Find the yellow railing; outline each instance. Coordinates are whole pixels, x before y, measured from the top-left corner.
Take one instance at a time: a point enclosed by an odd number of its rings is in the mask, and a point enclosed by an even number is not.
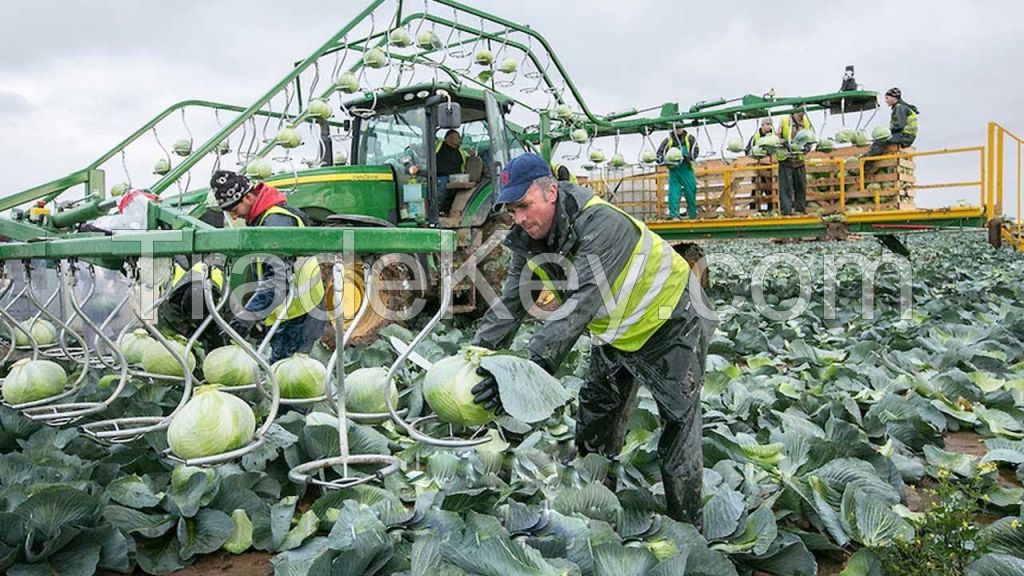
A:
[[[1004,183],[1006,149],[1007,139],[1011,147],[1016,144],[1016,216],[1015,223],[1010,230],[1013,244],[1019,248],[1024,249],[1024,233],[1022,218],[1022,146],[1024,146],[1024,139],[995,122],[989,122],[988,127],[988,170],[992,177],[988,180],[986,190],[987,199],[986,206],[986,215],[988,220],[1003,216],[1005,192]]]
[[[946,188],[971,187],[978,187],[979,193],[979,206],[985,206],[985,146],[975,146],[926,151],[915,151],[860,157],[858,163],[858,179],[860,192],[865,192],[865,164],[870,162],[893,159],[928,157],[935,156],[970,153],[977,152],[979,160],[979,179],[972,181],[958,181],[946,183],[921,184],[916,182],[912,187],[916,190]],[[880,209],[880,193],[876,189],[874,197],[876,210]],[[841,194],[845,195],[845,189],[841,186]]]

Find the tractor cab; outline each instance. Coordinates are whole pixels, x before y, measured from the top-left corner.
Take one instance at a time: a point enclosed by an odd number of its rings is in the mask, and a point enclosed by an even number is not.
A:
[[[315,222],[365,225],[369,222],[384,226],[477,227],[484,223],[496,196],[494,175],[514,156],[524,149],[504,121],[512,103],[498,94],[449,85],[433,84],[408,87],[388,94],[367,94],[344,104],[348,110],[373,109],[371,114],[355,114],[350,126],[351,148],[347,151],[354,164],[347,166],[331,166],[272,176],[266,182],[289,192],[289,202],[307,212]],[[438,176],[437,157],[446,133],[453,130],[461,135],[460,154],[463,158],[460,172]],[[334,158],[337,147],[328,133],[321,139],[324,160]]]

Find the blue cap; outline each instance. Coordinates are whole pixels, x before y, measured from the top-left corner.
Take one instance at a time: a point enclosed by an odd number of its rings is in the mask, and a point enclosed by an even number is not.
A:
[[[500,188],[500,193],[497,200],[498,204],[512,203],[521,200],[535,179],[543,177],[552,177],[550,165],[537,154],[527,153],[512,159],[501,173],[499,178]]]

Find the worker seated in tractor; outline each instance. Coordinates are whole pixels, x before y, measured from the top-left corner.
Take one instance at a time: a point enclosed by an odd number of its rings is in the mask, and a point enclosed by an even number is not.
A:
[[[450,209],[454,195],[449,193],[447,186],[451,175],[465,173],[465,164],[468,156],[467,152],[461,149],[462,139],[461,135],[457,130],[451,129],[446,132],[443,139],[438,144],[436,150],[436,168],[438,179],[438,188],[440,203],[440,212],[447,213]]]
[[[761,120],[758,130],[749,139],[744,151],[746,156],[754,158],[761,164],[771,164],[771,158],[760,145],[761,139],[775,134],[774,126],[771,117],[766,117]],[[760,211],[762,207],[762,199],[765,203],[764,209],[770,211],[774,209],[772,201],[772,179],[770,170],[758,170],[752,180],[754,186],[753,191],[753,201],[750,205],[751,209]]]
[[[588,377],[580,392],[575,444],[580,457],[593,452],[615,459],[622,447],[638,385],[648,386],[659,407],[662,429],[658,449],[668,516],[700,526],[702,510],[701,390],[708,344],[714,326],[698,315],[696,301],[706,303],[701,287],[692,281],[688,262],[643,223],[583,187],[555,180],[548,164],[540,156],[530,153],[514,157],[499,176],[500,192],[496,202],[513,215],[515,224],[505,240],[513,255],[499,301],[493,302],[479,323],[472,344],[497,350],[507,349],[529,312],[525,306],[536,282],[520,282],[525,270],[556,295],[561,306],[543,321],[526,348],[531,359],[549,372],[556,373],[582,334],[589,332],[592,342]],[[492,409],[501,407],[495,378],[481,368],[484,379],[473,388],[475,402]]]
[[[289,306],[285,306],[287,291],[285,267],[289,265],[277,257],[268,258],[261,256],[254,259],[253,266],[256,288],[242,310],[237,311],[230,321],[231,327],[245,338],[260,324],[267,330],[280,315],[282,321],[271,341],[271,363],[298,353],[308,353],[326,329],[326,314],[323,308],[325,291],[317,259],[313,256],[295,258],[293,281],[294,298]],[[253,183],[243,175],[228,171],[216,171],[210,184],[218,207],[234,217],[244,220],[247,226],[262,227],[306,227],[308,220],[303,212],[287,204],[284,193],[263,183]]]
[[[666,139],[662,141],[657,150],[657,161],[661,164],[669,165],[668,219],[680,219],[680,198],[685,192],[687,214],[690,219],[697,218],[697,202],[696,198],[697,182],[694,171],[695,160],[699,155],[699,149],[695,137],[687,133],[686,129],[681,126],[676,126]]]
[[[912,146],[918,133],[918,108],[902,100],[902,92],[898,87],[894,87],[885,92],[885,102],[891,107],[890,130],[889,138],[879,138],[874,140],[870,148],[865,155],[867,157],[883,155],[887,146],[894,145],[902,148]],[[865,169],[869,164],[870,160],[865,163]]]

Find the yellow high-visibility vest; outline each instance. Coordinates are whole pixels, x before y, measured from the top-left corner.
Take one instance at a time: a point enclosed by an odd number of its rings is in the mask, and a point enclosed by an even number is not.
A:
[[[640,349],[671,315],[687,286],[690,268],[688,263],[663,239],[627,213],[594,195],[584,206],[583,211],[596,206],[608,206],[627,217],[638,229],[640,237],[627,263],[611,287],[615,302],[607,302],[601,314],[590,321],[587,327],[593,338],[601,344],[609,344],[622,351],[631,352]],[[550,291],[559,298],[559,293],[547,273],[528,258],[527,265]]]
[[[270,326],[275,322],[278,316],[283,314],[283,321],[291,320],[306,314],[319,306],[324,297],[325,291],[317,258],[312,256],[296,258],[298,271],[293,277],[295,292],[294,299],[285,311],[283,301],[264,321],[265,325]],[[275,214],[288,216],[294,219],[299,227],[306,227],[301,218],[295,214],[279,206],[275,205],[266,210],[260,217],[259,225],[270,215]],[[262,280],[263,276],[262,261],[256,260],[256,274],[258,279]]]
[[[780,123],[780,132],[782,140],[792,145],[795,134],[792,128],[792,115],[788,115],[783,117]],[[806,113],[803,118],[801,129],[811,129],[812,125]],[[804,157],[802,150],[792,150],[792,156],[799,159]],[[781,148],[776,158],[783,159],[786,157],[786,151]]]
[[[468,157],[468,153],[461,148],[457,148],[461,158],[460,172],[465,172],[465,164]],[[439,152],[444,143],[443,139],[436,144],[435,154]]]
[[[201,273],[203,264],[202,262],[194,264],[188,271],[176,262],[174,264],[171,283],[172,289],[177,288],[180,283],[188,272],[197,274]],[[223,272],[219,267],[211,266],[210,274],[212,283],[219,290],[223,288]]]

